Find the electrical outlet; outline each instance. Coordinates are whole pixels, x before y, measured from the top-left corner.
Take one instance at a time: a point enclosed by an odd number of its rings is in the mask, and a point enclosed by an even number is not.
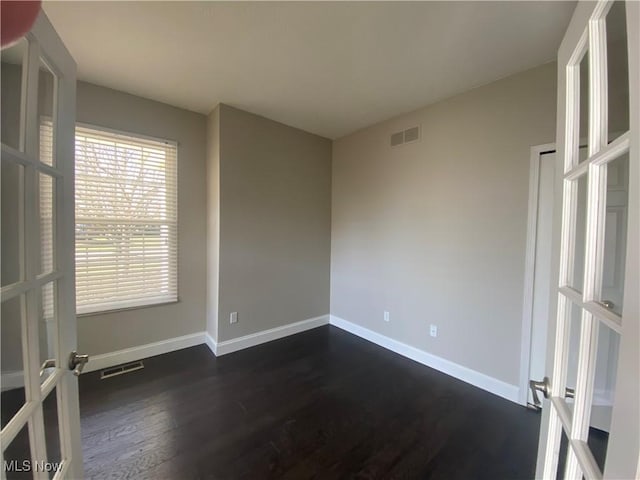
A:
[[[390,315],[388,311],[384,311],[384,317],[383,317],[385,322],[389,322],[390,320]]]
[[[238,313],[236,312],[231,312],[230,317],[230,324],[234,324],[238,322]]]
[[[437,337],[438,332],[438,328],[437,325],[431,324],[430,327],[430,336],[433,337]]]

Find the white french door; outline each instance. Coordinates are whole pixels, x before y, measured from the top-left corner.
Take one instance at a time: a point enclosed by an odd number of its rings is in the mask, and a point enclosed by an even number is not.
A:
[[[1,478],[32,476],[36,478],[81,478],[83,474],[77,379],[70,370],[70,353],[76,349],[74,254],[74,145],[76,64],[42,11],[30,33],[16,44],[1,51],[2,132],[1,169],[1,311],[0,318],[2,345],[2,422],[0,436],[2,455]],[[53,140],[50,152],[42,151],[39,124],[43,116],[53,122]]]
[[[538,454],[537,477],[574,479],[639,478],[640,446],[639,265],[640,179],[639,96],[640,80],[638,75],[640,14],[640,3],[632,1],[579,2],[558,53],[558,156],[563,174],[556,185],[557,197],[562,199],[562,207],[557,214],[554,259],[555,278],[559,280],[554,287],[547,358],[547,380],[534,386],[551,399],[544,405]],[[587,154],[580,154],[580,139],[587,139]]]

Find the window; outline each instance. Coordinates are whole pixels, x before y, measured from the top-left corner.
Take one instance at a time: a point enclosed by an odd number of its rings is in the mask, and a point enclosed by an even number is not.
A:
[[[76,304],[78,313],[90,313],[177,301],[177,147],[175,143],[77,125],[75,146],[76,162],[75,194],[76,232]],[[46,150],[46,138],[51,139],[51,123],[45,121],[42,126],[43,144]]]

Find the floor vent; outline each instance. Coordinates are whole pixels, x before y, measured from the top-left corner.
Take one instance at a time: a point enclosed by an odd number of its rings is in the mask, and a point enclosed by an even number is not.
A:
[[[143,361],[137,361],[108,368],[101,371],[101,379],[104,379],[142,369],[144,368]]]

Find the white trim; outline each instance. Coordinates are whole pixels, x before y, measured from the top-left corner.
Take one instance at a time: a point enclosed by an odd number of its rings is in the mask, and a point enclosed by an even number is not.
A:
[[[214,355],[220,356],[315,328],[329,323],[329,315],[324,315],[263,331],[237,338],[217,343],[209,333],[205,331],[138,346],[98,355],[92,356],[84,369],[83,374],[122,364],[202,344],[206,344]]]
[[[330,314],[330,324],[362,338],[401,355],[446,374],[518,404],[519,394],[518,386],[510,384],[442,358],[373,331]]]
[[[524,290],[521,339],[520,384],[518,403],[526,407],[528,400],[528,389],[531,353],[532,320],[535,270],[537,225],[539,194],[540,165],[542,154],[556,151],[555,142],[542,145],[534,146],[530,148],[530,167],[527,235],[525,261]]]
[[[162,354],[206,343],[207,332],[196,333],[142,345],[99,355],[91,356],[83,371],[85,373],[94,371]]]
[[[24,387],[24,371],[20,370],[4,372],[3,371],[0,377],[1,390],[2,392],[15,389]]]
[[[217,343],[209,333],[210,332],[205,332],[205,343],[213,354],[217,357]]]
[[[295,334],[321,326],[329,324],[329,315],[323,315],[317,317],[270,329],[217,343],[211,339],[212,344],[207,343],[216,356],[220,356],[268,342]]]

